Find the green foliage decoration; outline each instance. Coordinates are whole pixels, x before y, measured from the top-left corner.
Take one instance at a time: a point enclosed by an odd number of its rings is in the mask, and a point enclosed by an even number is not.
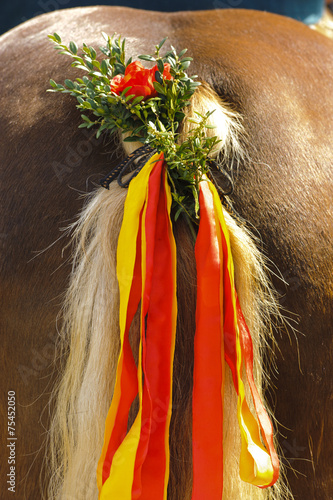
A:
[[[127,67],[132,63],[132,58],[126,59],[125,54],[126,40],[116,36],[111,37],[102,32],[106,45],[100,48],[100,57],[94,48],[83,43],[81,55],[78,55],[77,43],[71,41],[67,47],[56,32],[49,38],[59,52],[72,58],[72,66],[83,71],[87,74],[74,80],[66,79],[62,85],[50,79],[51,87],[48,91],[69,94],[78,100],[77,108],[81,110],[82,122],[79,127],[97,127],[96,135],[97,139],[105,130],[112,134],[119,129],[126,135],[124,141],[146,144],[164,154],[173,200],[174,220],[182,213],[190,224],[199,224],[199,205],[198,201],[199,183],[208,170],[208,158],[218,141],[217,137],[207,137],[206,128],[212,128],[207,122],[211,112],[204,115],[196,114],[195,118],[189,119],[192,123],[192,130],[180,141],[179,125],[185,116],[184,110],[190,103],[191,98],[200,83],[196,81],[196,76],[189,77],[186,72],[192,61],[191,57],[186,56],[187,48],[178,53],[173,46],[161,56],[160,52],[166,41],[165,37],[156,47],[153,55],[139,55],[137,59],[158,65],[153,84],[156,96],[150,97],[131,95],[131,85],[118,94],[111,90],[112,79],[120,75],[124,75]],[[165,64],[169,64],[171,79],[166,79],[163,75]]]

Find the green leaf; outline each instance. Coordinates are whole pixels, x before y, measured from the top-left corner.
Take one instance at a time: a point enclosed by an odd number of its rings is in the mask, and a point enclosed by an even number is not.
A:
[[[74,89],[74,84],[71,80],[67,79],[64,82],[67,87],[71,89]]]
[[[104,75],[99,71],[93,70],[89,73],[95,77],[99,77],[97,78],[101,77],[101,79]]]
[[[173,96],[176,96],[177,94],[177,84],[173,81],[171,85],[171,92]]]
[[[166,131],[165,126],[163,124],[160,120],[157,120],[157,122],[159,126],[161,131],[164,132]]]
[[[126,87],[120,94],[123,98],[127,92],[133,87],[131,86]]]
[[[179,206],[179,207],[175,214],[174,219],[176,222],[182,212],[183,211],[183,207],[181,206]]]
[[[86,93],[89,97],[89,98],[93,99],[95,98],[95,94],[94,90],[90,89],[92,88],[87,88]]]
[[[163,74],[164,70],[164,64],[162,60],[160,59],[158,59],[157,62],[157,66],[160,73]]]
[[[78,48],[75,42],[74,41],[70,41],[69,46],[70,51],[74,54],[76,55],[78,50]]]
[[[139,132],[145,128],[145,125],[142,125],[138,127],[133,130],[132,133],[133,135],[137,135]]]
[[[180,65],[183,70],[185,70],[189,67],[191,63],[190,61],[186,61],[182,60],[180,64]]]
[[[156,60],[153,56],[149,55],[139,55],[138,58],[142,60],[156,62]]]
[[[183,120],[185,118],[185,114],[182,112],[177,112],[175,115],[175,119],[179,122]]]
[[[103,59],[100,65],[100,69],[103,74],[106,75],[108,71],[109,64],[109,60]]]
[[[174,53],[172,51],[168,51],[165,55],[164,58],[166,58],[170,57],[174,59],[176,58]]]
[[[165,95],[165,90],[163,86],[159,83],[156,81],[154,81],[153,84],[156,91],[160,94]]]
[[[100,136],[102,132],[101,128],[100,127],[97,131],[96,135],[96,139],[98,139]]]
[[[142,137],[133,135],[129,136],[123,139],[123,142],[137,142],[142,140]]]
[[[160,72],[158,71],[156,72],[155,73],[155,78],[158,83],[163,84],[163,79]]]
[[[193,188],[192,190],[194,198],[195,204],[195,214],[196,218],[199,218],[199,200],[198,193],[196,189],[197,188]]]
[[[137,96],[133,101],[131,104],[133,106],[134,106],[139,103],[144,99],[144,96]]]
[[[176,67],[176,62],[174,58],[170,56],[169,56],[165,59],[167,59],[167,61],[170,65],[172,69],[175,69]]]
[[[158,109],[155,101],[153,100],[149,100],[148,102],[148,106],[150,106],[150,107],[155,114],[159,113],[158,112]]]
[[[107,57],[110,57],[110,53],[109,49],[103,47],[99,47],[101,52]]]
[[[89,71],[86,66],[79,64],[75,64],[75,67],[82,70],[87,71]]]
[[[168,37],[166,37],[164,38],[163,39],[160,43],[159,42],[158,49],[161,49]]]
[[[122,64],[118,62],[116,64],[115,62],[114,68],[115,74],[124,74],[125,72],[125,66]]]
[[[87,101],[91,106],[95,111],[97,107],[97,106],[96,102],[93,99],[87,98]]]
[[[58,43],[61,43],[62,41],[60,36],[56,33],[54,33],[53,36]]]

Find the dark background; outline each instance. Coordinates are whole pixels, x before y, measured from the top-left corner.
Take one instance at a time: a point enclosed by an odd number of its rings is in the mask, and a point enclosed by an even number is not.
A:
[[[252,8],[260,10],[267,10],[292,17],[296,18],[309,24],[318,20],[321,15],[325,0],[103,0],[0,0],[0,34],[29,19],[38,15],[60,9],[92,5],[120,5],[150,10],[169,11],[192,10],[201,10],[223,8]]]

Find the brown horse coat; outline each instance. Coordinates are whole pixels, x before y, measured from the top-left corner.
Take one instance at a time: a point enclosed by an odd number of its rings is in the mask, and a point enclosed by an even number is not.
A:
[[[97,46],[101,43],[100,31],[127,36],[129,52],[135,54],[148,52],[165,35],[178,50],[187,47],[194,60],[192,71],[205,80],[241,114],[247,135],[246,145],[249,161],[239,166],[233,200],[236,210],[257,230],[275,271],[278,267],[289,287],[276,280],[276,286],[283,294],[282,303],[296,322],[298,334],[283,331],[278,334],[277,372],[273,377],[272,400],[275,414],[281,426],[280,444],[291,466],[288,477],[295,499],[331,499],[333,495],[332,350],[332,244],[333,80],[333,43],[295,21],[264,13],[230,10],[167,14],[113,7],[94,7],[61,11],[41,16],[0,37],[1,84],[1,146],[0,150],[1,180],[0,278],[1,282],[1,429],[1,498],[11,498],[8,488],[7,392],[16,391],[16,498],[35,499],[41,497],[38,482],[43,456],[43,442],[48,423],[48,412],[44,411],[52,385],[52,364],[57,316],[70,269],[68,262],[69,251],[61,252],[67,240],[59,239],[59,229],[74,219],[80,208],[79,192],[88,190],[118,159],[109,155],[115,147],[95,140],[92,133],[77,128],[80,120],[74,100],[45,93],[51,77],[58,81],[77,74],[69,69],[67,58],[57,56],[45,35],[56,31],[67,41],[74,40]]]

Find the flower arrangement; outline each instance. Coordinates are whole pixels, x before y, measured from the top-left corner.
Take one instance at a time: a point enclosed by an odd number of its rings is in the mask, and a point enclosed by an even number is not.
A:
[[[80,127],[97,127],[97,138],[105,129],[112,133],[120,129],[126,142],[139,142],[163,153],[168,169],[168,177],[172,190],[173,208],[175,221],[182,212],[189,222],[199,223],[199,207],[198,198],[200,181],[208,170],[208,158],[218,141],[217,137],[206,137],[205,129],[211,127],[207,122],[211,112],[203,116],[196,112],[197,117],[191,120],[193,127],[184,140],[180,141],[180,124],[185,116],[184,110],[190,103],[191,97],[200,83],[195,81],[196,76],[189,77],[186,72],[192,61],[191,57],[186,56],[187,48],[178,53],[173,47],[162,56],[160,52],[167,38],[156,45],[154,55],[139,55],[138,59],[155,64],[152,68],[146,70],[140,61],[125,58],[125,39],[109,36],[102,32],[107,45],[99,49],[105,57],[100,63],[95,49],[83,43],[82,54],[78,56],[78,47],[72,40],[67,48],[58,34],[49,35],[59,53],[68,55],[73,59],[72,66],[84,71],[88,74],[74,81],[66,79],[63,85],[51,80],[52,91],[66,93],[76,97],[83,121]]]
[[[195,242],[196,280],[197,286],[192,405],[192,425],[193,499],[221,500],[223,492],[223,416],[225,368],[229,365],[237,397],[237,415],[241,436],[240,479],[262,488],[272,486],[279,476],[279,463],[273,440],[273,428],[254,383],[252,340],[241,310],[235,287],[233,259],[229,235],[219,195],[213,183],[208,178],[209,156],[219,140],[206,134],[210,112],[192,119],[193,128],[181,139],[180,124],[185,116],[185,109],[199,84],[185,73],[191,62],[184,49],[178,55],[174,48],[160,55],[165,39],[155,47],[155,55],[142,55],[138,58],[154,65],[146,69],[139,60],[125,59],[125,40],[104,35],[107,45],[100,50],[106,58],[99,62],[95,49],[84,44],[81,57],[74,41],[67,47],[56,33],[49,36],[59,51],[73,58],[73,66],[89,74],[73,81],[66,79],[63,86],[51,80],[52,91],[72,94],[78,101],[78,108],[91,114],[82,114],[82,127],[98,126],[97,136],[105,130],[112,132],[121,129],[125,141],[134,141],[156,151],[129,184],[117,246],[117,276],[119,287],[119,320],[120,348],[113,398],[106,420],[103,448],[97,468],[97,481],[101,499],[121,498],[131,500],[140,496],[160,500],[167,498],[170,456],[169,443],[170,420],[173,407],[173,370],[177,328],[177,247],[173,232],[173,221],[183,214],[193,231]],[[139,358],[136,365],[130,345],[129,331],[138,308],[140,312]],[[138,396],[139,407],[133,425],[128,429],[128,418],[134,399]],[[244,379],[252,395],[256,417],[251,413],[246,400]],[[196,235],[192,223],[199,225]],[[158,422],[154,417],[157,411],[159,415]],[[163,409],[157,406],[163,400]]]

